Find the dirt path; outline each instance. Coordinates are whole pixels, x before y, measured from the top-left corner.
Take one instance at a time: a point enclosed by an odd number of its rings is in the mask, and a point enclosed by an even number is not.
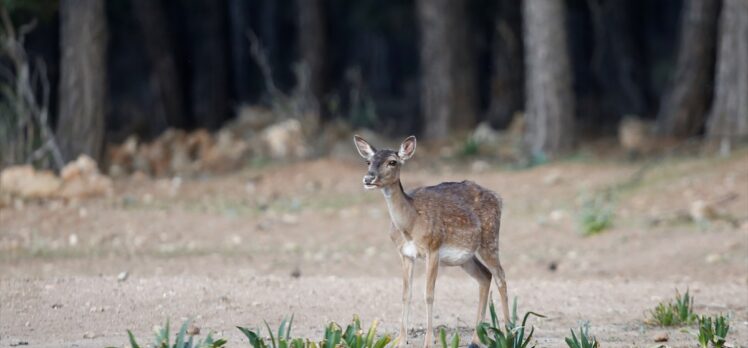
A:
[[[366,324],[379,317],[384,331],[395,333],[400,315],[399,261],[387,235],[387,213],[379,193],[360,190],[361,164],[342,161],[322,160],[248,170],[229,176],[205,179],[119,180],[113,197],[83,202],[32,202],[0,210],[0,348],[26,341],[32,347],[97,347],[126,344],[125,330],[131,328],[144,343],[151,339],[150,329],[169,317],[175,323],[192,316],[203,329],[228,338],[231,346],[246,346],[234,325],[257,326],[264,319],[277,324],[282,316],[295,313],[294,333],[299,336],[317,336],[327,320],[345,322],[358,312]],[[549,316],[534,321],[539,347],[561,347],[568,329],[587,319],[605,347],[652,347],[655,334],[668,331],[671,347],[694,347],[695,339],[678,329],[666,330],[645,325],[646,312],[661,301],[672,298],[675,289],[692,289],[698,313],[728,313],[732,316],[731,341],[748,346],[748,152],[743,151],[728,159],[686,159],[665,161],[653,168],[639,185],[622,191],[615,203],[613,226],[599,235],[585,238],[579,234],[578,217],[584,197],[627,179],[640,165],[568,162],[517,172],[494,167],[477,171],[456,170],[455,164],[412,163],[402,176],[407,187],[468,178],[501,193],[505,202],[501,239],[502,261],[509,278],[510,294],[519,298],[520,311],[533,310]],[[476,284],[456,268],[444,272],[437,285],[436,324],[459,330],[465,343],[469,340],[477,298]],[[684,218],[695,200],[711,201],[736,193],[738,198],[719,208],[720,219],[693,223]],[[421,278],[415,291],[413,319],[416,328],[424,326]],[[130,273],[124,283],[115,279],[123,270]],[[419,337],[410,342],[420,347]]]
[[[35,347],[86,347],[119,346],[126,342],[125,329],[131,329],[141,338],[151,339],[151,327],[170,317],[173,322],[190,316],[205,331],[215,331],[219,337],[227,337],[234,346],[245,346],[234,325],[260,326],[264,318],[277,325],[283,315],[295,313],[294,334],[301,336],[320,337],[320,324],[332,320],[343,323],[357,312],[367,324],[375,317],[383,320],[381,330],[396,333],[399,316],[399,281],[395,278],[351,277],[315,277],[296,279],[260,276],[238,272],[233,276],[205,276],[133,277],[122,283],[113,277],[85,277],[4,281],[0,287],[0,299],[3,303],[2,346],[24,341]],[[654,335],[666,331],[670,336],[671,347],[692,347],[693,338],[677,329],[662,330],[642,324],[644,313],[659,301],[672,297],[672,288],[689,286],[698,300],[697,310],[708,312],[732,312],[734,322],[731,335],[737,342],[748,342],[748,290],[744,284],[729,283],[716,286],[693,282],[685,283],[608,279],[573,281],[524,280],[511,283],[511,293],[521,298],[520,309],[532,309],[546,315],[546,319],[534,320],[539,347],[561,347],[569,328],[578,325],[579,320],[589,320],[593,330],[607,347],[651,346]],[[463,277],[440,278],[437,292],[436,323],[460,331],[464,342],[469,341],[476,303],[477,286]],[[415,329],[425,324],[421,285],[416,290],[413,319]],[[423,334],[421,329],[412,342],[418,347]]]

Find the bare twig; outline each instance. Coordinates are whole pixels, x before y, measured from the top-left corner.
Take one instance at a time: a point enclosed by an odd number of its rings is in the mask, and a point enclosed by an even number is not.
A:
[[[26,52],[23,46],[26,35],[36,27],[36,19],[22,26],[16,32],[6,8],[1,8],[0,17],[4,31],[2,38],[2,54],[7,57],[11,67],[0,67],[0,74],[5,81],[13,86],[2,86],[3,94],[5,100],[11,108],[14,115],[8,118],[9,122],[7,126],[17,129],[6,137],[0,139],[3,143],[2,160],[7,164],[23,162],[29,163],[43,159],[49,153],[58,171],[65,164],[53,133],[48,123],[48,110],[51,90],[47,74],[46,64],[40,59],[36,59],[35,70],[31,71]],[[41,99],[37,94],[40,89]],[[38,142],[43,144],[37,147]]]
[[[283,94],[276,86],[272,74],[272,70],[267,58],[266,52],[259,39],[253,31],[249,30],[246,34],[250,43],[250,51],[253,58],[259,67],[264,79],[268,91],[273,98],[278,98],[283,96]]]

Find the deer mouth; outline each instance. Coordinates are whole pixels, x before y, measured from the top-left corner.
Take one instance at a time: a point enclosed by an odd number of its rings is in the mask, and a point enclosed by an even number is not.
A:
[[[375,183],[364,183],[364,187],[366,190],[370,190],[374,189],[379,188],[380,185]]]

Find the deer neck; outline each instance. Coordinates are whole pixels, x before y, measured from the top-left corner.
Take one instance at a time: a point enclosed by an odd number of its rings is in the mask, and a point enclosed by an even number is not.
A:
[[[382,190],[391,219],[396,228],[402,232],[409,232],[416,218],[417,212],[410,199],[404,191],[400,179],[397,182],[391,185],[383,187]]]

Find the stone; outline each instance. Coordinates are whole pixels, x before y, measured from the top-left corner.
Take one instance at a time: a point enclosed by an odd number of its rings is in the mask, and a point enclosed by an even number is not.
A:
[[[76,199],[107,195],[113,193],[113,184],[110,178],[100,173],[97,165],[95,161],[86,155],[80,155],[76,160],[69,163],[61,170],[62,186],[59,192],[59,196],[68,199]]]
[[[50,198],[57,194],[62,184],[61,180],[49,171],[38,171],[28,164],[21,166],[12,166],[5,169],[0,173],[0,191],[7,192],[8,194],[22,198]]]
[[[267,152],[268,157],[276,159],[298,159],[307,156],[307,147],[301,123],[295,119],[290,119],[273,124],[262,131],[261,138]]]

